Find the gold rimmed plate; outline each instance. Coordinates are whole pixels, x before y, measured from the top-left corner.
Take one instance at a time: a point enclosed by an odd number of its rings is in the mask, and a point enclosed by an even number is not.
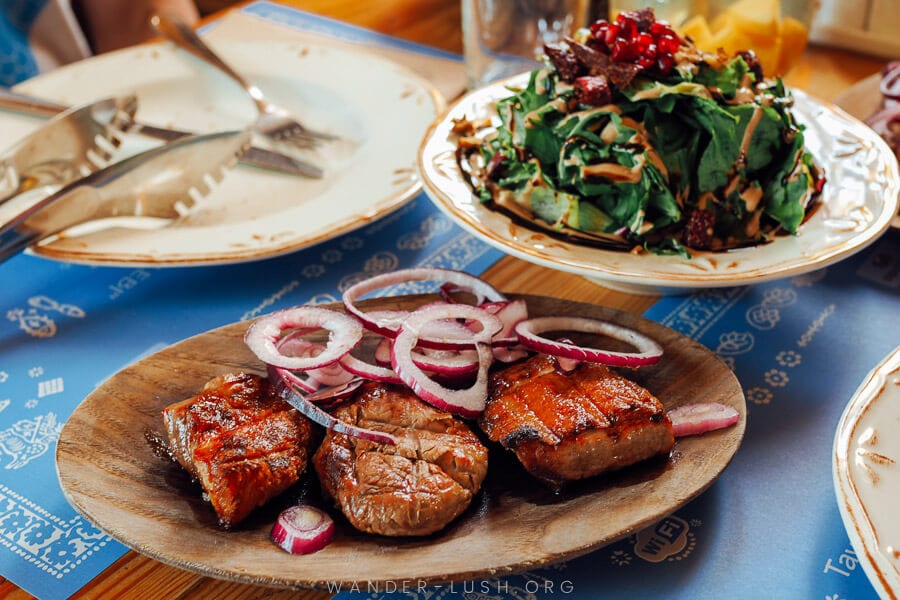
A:
[[[317,128],[339,136],[342,141],[299,152],[286,145],[272,147],[322,167],[324,178],[312,179],[239,165],[199,205],[166,227],[119,227],[67,235],[31,250],[38,255],[62,261],[106,265],[192,266],[243,262],[271,257],[305,248],[366,225],[402,206],[422,189],[416,170],[416,153],[423,133],[445,106],[442,97],[428,81],[403,66],[358,49],[305,41],[229,40],[220,36],[217,49],[236,69],[258,83],[271,98]],[[167,44],[146,44],[94,57],[35,77],[15,88],[19,91],[67,104],[77,104],[104,96],[132,93],[138,97],[137,118],[143,123],[203,133],[244,128],[256,119],[256,108],[244,91],[223,75]],[[9,135],[23,135],[41,123],[38,119],[0,111],[0,128]],[[121,152],[126,156],[159,142],[128,135]]]
[[[633,293],[658,294],[685,292],[701,288],[737,286],[793,276],[821,268],[854,254],[878,238],[889,226],[897,212],[900,176],[896,159],[884,141],[867,126],[838,108],[816,100],[794,89],[794,115],[806,128],[807,148],[824,168],[827,180],[819,209],[801,227],[798,235],[778,237],[770,243],[722,252],[695,252],[691,259],[606,249],[551,234],[546,227],[529,224],[482,205],[456,161],[456,137],[452,132],[455,120],[465,118],[477,121],[488,119],[497,125],[495,102],[512,94],[508,87],[524,87],[528,76],[520,76],[471,92],[456,103],[430,127],[419,151],[419,164],[425,190],[433,202],[454,221],[481,240],[529,262],[587,277],[605,286]]]
[[[833,478],[839,509],[852,544],[869,579],[882,598],[897,598],[900,593],[900,507],[900,437],[897,433],[900,422],[900,345],[871,371],[856,391],[843,412],[836,432],[833,449]]]
[[[746,403],[735,374],[713,353],[695,341],[653,321],[604,307],[539,296],[526,296],[531,315],[569,314],[609,320],[656,338],[666,352],[660,362],[628,374],[655,394],[669,408],[692,402],[719,402],[736,408],[742,416],[736,426],[695,437],[678,438],[672,455],[578,484],[556,496],[538,484],[504,450],[491,450],[488,479],[470,509],[440,533],[423,538],[394,539],[358,533],[318,495],[318,484],[312,475],[230,532],[218,528],[211,508],[201,499],[201,492],[176,465],[157,456],[145,433],[162,430],[161,409],[194,394],[213,376],[240,370],[262,373],[263,367],[242,341],[249,322],[236,323],[192,337],[145,358],[112,376],[83,401],[64,426],[57,448],[57,470],[64,495],[89,521],[130,548],[166,563],[207,576],[249,583],[290,588],[395,582],[440,584],[512,573],[578,556],[631,534],[678,509],[709,487],[727,466],[742,442],[746,421]],[[279,511],[300,497],[329,509],[337,520],[337,539],[318,553],[298,557],[284,552],[269,540],[269,532]],[[368,300],[368,308],[406,308],[423,302],[421,296]]]

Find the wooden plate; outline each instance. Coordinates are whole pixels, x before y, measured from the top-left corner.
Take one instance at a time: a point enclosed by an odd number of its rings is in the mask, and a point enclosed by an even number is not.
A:
[[[242,369],[263,373],[262,366],[241,340],[249,322],[235,323],[182,341],[140,361],[114,375],[84,400],[66,423],[57,446],[59,480],[67,500],[92,523],[128,547],[163,562],[207,576],[256,584],[293,588],[394,582],[417,586],[506,574],[578,556],[631,534],[673,512],[706,489],[725,468],[741,444],[746,422],[746,405],[740,385],[730,369],[702,345],[655,322],[604,307],[538,296],[526,296],[531,315],[568,314],[609,320],[646,333],[664,345],[665,355],[659,363],[629,375],[671,407],[694,402],[720,402],[737,408],[742,416],[737,426],[700,436],[679,439],[671,456],[573,486],[555,495],[530,478],[509,454],[499,449],[491,453],[489,474],[483,490],[468,511],[440,534],[420,539],[394,539],[358,533],[334,510],[338,528],[337,540],[318,553],[305,556],[288,555],[268,540],[277,512],[299,498],[317,502],[318,485],[312,476],[230,532],[217,528],[211,508],[201,499],[199,490],[178,467],[156,456],[145,433],[162,430],[161,408],[195,394],[210,377]],[[407,307],[423,298],[381,298],[368,305],[382,308]]]

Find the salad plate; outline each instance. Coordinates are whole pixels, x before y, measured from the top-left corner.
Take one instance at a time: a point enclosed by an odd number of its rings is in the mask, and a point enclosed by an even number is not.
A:
[[[713,353],[690,338],[642,317],[599,306],[540,296],[526,296],[531,316],[568,314],[609,320],[652,337],[665,348],[660,363],[633,371],[627,375],[654,393],[667,408],[698,402],[717,402],[737,408],[741,420],[730,428],[677,439],[673,455],[577,484],[557,495],[536,483],[508,452],[491,452],[487,479],[469,509],[442,532],[423,538],[391,538],[358,533],[320,494],[314,475],[308,472],[297,487],[258,510],[232,530],[221,530],[200,489],[179,466],[157,455],[146,434],[162,430],[162,408],[194,395],[211,377],[241,370],[264,374],[264,366],[242,341],[250,322],[236,323],[192,337],[144,358],[106,380],[80,404],[62,428],[56,454],[58,476],[65,498],[85,517],[109,535],[138,552],[182,569],[221,579],[286,588],[407,582],[413,586],[500,576],[575,557],[629,535],[672,513],[708,488],[726,468],[742,442],[747,413],[743,390],[731,370]],[[284,552],[268,538],[279,511],[300,499],[331,511],[337,527],[335,540],[318,552],[300,557]],[[362,305],[369,309],[390,309],[415,307],[434,297],[408,296],[368,300]]]
[[[883,96],[880,89],[882,76],[879,72],[858,82],[834,98],[834,103],[859,120],[865,121],[883,108]],[[895,229],[900,230],[900,210],[891,225]]]
[[[357,228],[400,207],[422,188],[416,172],[416,151],[424,131],[445,106],[440,94],[423,78],[396,63],[350,48],[305,41],[233,41],[216,47],[235,69],[256,82],[273,100],[295,113],[302,122],[337,135],[342,139],[296,155],[325,169],[323,179],[311,179],[238,165],[188,214],[162,228],[146,222],[108,229],[73,232],[30,251],[43,257],[86,264],[176,266],[228,263],[260,259],[301,249]],[[147,44],[109,53],[51,71],[17,86],[16,91],[71,105],[126,93],[138,96],[137,120],[149,124],[200,132],[245,128],[257,117],[254,105],[244,91],[228,78],[168,44]],[[11,112],[0,112],[0,127],[8,138],[24,135],[41,124],[42,120]],[[159,143],[133,134],[125,139],[122,156],[142,150]],[[290,153],[288,148],[272,147]]]
[[[427,194],[442,211],[472,234],[503,251],[530,262],[583,276],[605,286],[634,293],[655,294],[680,293],[702,288],[744,285],[793,276],[818,269],[858,252],[883,234],[897,213],[900,184],[897,161],[883,140],[863,123],[838,108],[794,90],[795,103],[792,110],[798,122],[805,126],[806,146],[823,168],[827,179],[819,207],[794,236],[781,236],[768,243],[720,252],[692,251],[692,257],[611,250],[554,234],[547,229],[493,210],[480,202],[458,163],[454,124],[461,120],[498,124],[494,103],[513,94],[509,88],[523,88],[528,82],[527,74],[484,87],[461,98],[430,127],[419,151],[419,166]]]
[[[835,436],[833,454],[833,477],[840,513],[855,551],[869,579],[882,598],[896,598],[900,592],[900,524],[897,499],[900,495],[900,438],[896,434],[900,419],[900,347],[896,347],[878,366],[871,371],[856,391],[842,414]]]

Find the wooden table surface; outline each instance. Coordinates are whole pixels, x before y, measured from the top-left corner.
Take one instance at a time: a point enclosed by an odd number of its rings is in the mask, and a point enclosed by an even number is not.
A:
[[[215,598],[225,600],[260,599],[326,600],[330,595],[320,591],[284,591],[211,579],[171,567],[130,551],[72,598],[132,598],[139,599]],[[460,53],[462,46],[459,0],[380,0],[376,2],[360,2],[356,0],[292,0],[286,3],[302,9],[352,23],[398,37]],[[580,277],[536,266],[511,257],[505,257],[485,272],[485,278],[499,289],[512,293],[550,294],[564,298],[601,304],[638,313],[650,307],[657,298],[630,295],[605,289]],[[885,61],[840,50],[812,47],[808,48],[798,65],[784,79],[789,85],[802,89],[821,99],[830,100],[854,83],[877,72]],[[0,599],[23,600],[32,596],[0,577]],[[226,0],[200,0],[198,4],[204,12],[228,9],[231,3]]]

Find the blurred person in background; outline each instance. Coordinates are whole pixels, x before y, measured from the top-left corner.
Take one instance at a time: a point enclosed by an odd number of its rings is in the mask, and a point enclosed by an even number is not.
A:
[[[174,14],[192,26],[200,18],[194,0],[0,0],[0,85],[9,86],[56,67],[94,55],[129,46],[151,39],[155,34],[148,22],[154,12]]]

